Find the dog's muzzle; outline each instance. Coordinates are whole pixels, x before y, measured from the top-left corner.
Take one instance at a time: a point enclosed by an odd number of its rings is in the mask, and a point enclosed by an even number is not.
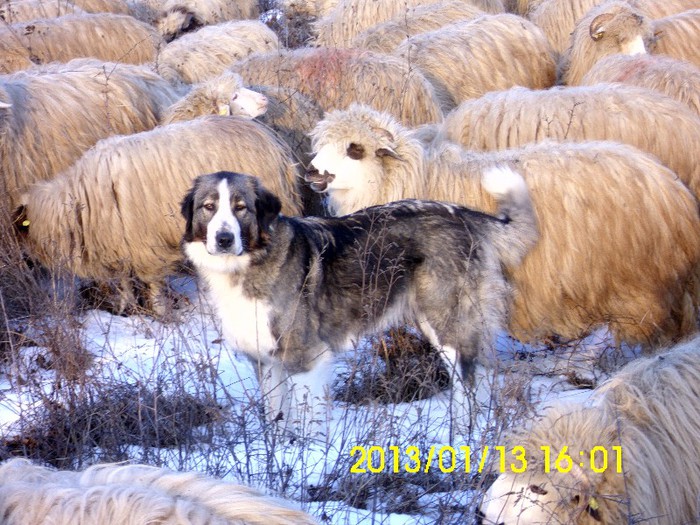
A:
[[[216,244],[217,249],[223,252],[228,252],[235,243],[235,237],[233,233],[228,231],[221,231],[216,234],[215,238]]]
[[[321,193],[326,191],[328,184],[335,179],[335,175],[324,170],[323,175],[316,168],[310,167],[305,174],[305,181],[309,183],[312,190]]]

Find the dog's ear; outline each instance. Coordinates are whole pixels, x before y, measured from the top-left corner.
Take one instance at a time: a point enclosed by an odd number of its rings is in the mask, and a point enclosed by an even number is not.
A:
[[[184,197],[181,203],[181,215],[185,218],[186,222],[185,230],[183,238],[185,242],[190,242],[192,239],[192,232],[194,209],[194,198],[196,187],[196,182]]]
[[[276,196],[265,188],[257,181],[255,190],[256,194],[256,202],[255,200],[256,215],[259,226],[261,232],[268,232],[271,224],[277,217],[281,210],[281,202]]]

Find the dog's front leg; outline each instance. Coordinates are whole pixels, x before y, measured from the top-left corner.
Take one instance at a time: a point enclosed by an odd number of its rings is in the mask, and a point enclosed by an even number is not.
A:
[[[270,422],[289,421],[290,417],[291,405],[290,395],[287,374],[282,362],[275,360],[268,363],[261,363],[259,366],[259,380],[264,402],[266,420]]]

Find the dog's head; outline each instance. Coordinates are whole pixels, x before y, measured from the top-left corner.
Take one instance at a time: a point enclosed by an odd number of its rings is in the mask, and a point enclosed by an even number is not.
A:
[[[235,260],[265,247],[270,237],[270,227],[282,208],[278,198],[263,187],[256,177],[230,172],[223,171],[198,177],[182,201],[181,211],[186,221],[183,243],[186,254],[195,264],[220,267],[223,262],[229,270],[239,263]],[[215,263],[216,258],[222,259]]]

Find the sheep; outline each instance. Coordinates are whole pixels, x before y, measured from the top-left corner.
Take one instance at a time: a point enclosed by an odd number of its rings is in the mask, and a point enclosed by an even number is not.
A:
[[[574,339],[606,324],[619,342],[642,345],[646,350],[697,330],[694,281],[700,260],[700,218],[696,199],[671,171],[659,163],[654,157],[629,146],[613,142],[563,143],[534,144],[524,148],[500,152],[472,152],[445,141],[427,148],[388,113],[379,113],[365,106],[353,105],[348,110],[328,112],[312,133],[314,157],[307,179],[315,190],[325,192],[328,207],[333,215],[342,215],[364,207],[406,198],[447,200],[493,214],[494,204],[479,185],[481,171],[494,164],[509,166],[521,173],[528,184],[540,231],[540,240],[519,266],[507,268],[514,292],[508,330],[523,342],[542,341],[552,336]]]
[[[602,59],[591,68],[581,81],[582,85],[591,85],[602,82],[619,82],[638,86],[658,91],[687,105],[700,117],[700,69],[688,62],[661,55],[625,55],[617,54]]]
[[[229,66],[253,53],[277,50],[280,45],[277,35],[262,22],[251,20],[239,20],[203,27],[196,31],[188,33],[166,45],[158,56],[158,68],[166,68],[176,71],[182,81],[189,83],[195,83],[211,79],[223,73]]]
[[[391,53],[407,38],[414,35],[435,30],[454,22],[473,19],[484,14],[482,10],[461,0],[452,0],[422,5],[409,9],[404,13],[385,22],[374,25],[356,36],[352,41],[350,47],[365,49],[376,52]]]
[[[300,48],[293,50],[281,50],[277,52],[257,53],[233,65],[231,70],[240,74],[248,85],[263,85],[280,86],[299,91],[317,103],[325,111],[347,107],[353,101],[364,103],[383,111],[388,111],[396,116],[405,124],[411,126],[441,121],[443,117],[438,98],[432,85],[419,71],[397,57],[360,50],[313,48]]]
[[[527,18],[541,29],[557,54],[561,55],[568,47],[571,34],[575,28],[578,20],[594,7],[600,4],[604,0],[542,0],[532,7],[527,14]]]
[[[552,50],[542,32],[533,24],[514,14],[483,15],[475,20],[452,24],[429,32],[410,37],[397,47],[393,54],[420,69],[433,84],[443,104],[443,111],[447,112],[464,100],[481,97],[484,93],[518,85],[540,89],[554,85],[556,78],[556,64]]]
[[[338,3],[338,0],[282,0],[279,2],[288,18],[302,17],[319,18],[328,15],[335,7]]]
[[[46,180],[69,166],[100,139],[111,135],[133,133],[152,128],[158,124],[165,109],[179,99],[182,94],[168,82],[144,66],[111,63],[90,59],[77,59],[65,64],[49,65],[0,77],[0,170],[4,187],[3,197],[13,209],[19,192],[35,181]]]
[[[246,19],[257,19],[260,14],[257,0],[238,0],[234,1],[220,0],[165,0],[161,1],[155,0],[159,9],[159,13],[153,23],[158,31],[167,42],[171,41],[187,32],[195,30],[207,25],[217,24],[228,21]]]
[[[312,30],[316,37],[313,44],[321,47],[344,48],[351,46],[352,40],[360,33],[379,23],[385,22],[399,17],[409,9],[420,5],[434,3],[426,0],[374,0],[370,2],[363,0],[340,0],[334,9],[327,15],[314,21]],[[504,11],[502,0],[478,0],[470,1],[464,1],[489,13],[500,13]]]
[[[9,24],[13,24],[37,19],[52,18],[70,14],[81,14],[87,12],[73,2],[69,2],[65,0],[11,0],[3,2],[0,6],[0,19]]]
[[[0,19],[11,24],[46,18],[52,18],[68,14],[97,13],[107,12],[118,14],[130,14],[129,5],[123,0],[4,0],[0,6]]]
[[[65,62],[75,58],[90,57],[102,60],[135,64],[141,64],[155,60],[159,49],[163,42],[160,36],[153,27],[130,16],[110,13],[69,15],[10,25],[0,28],[0,73],[8,73],[27,68],[34,64],[44,64],[56,61]]]
[[[196,85],[182,98],[166,109],[161,120],[161,124],[167,124],[187,120],[206,115],[231,115],[252,118],[262,115],[267,111],[268,101],[267,96],[245,87],[240,76],[229,71],[219,77]]]
[[[697,146],[700,140],[700,120],[691,110],[680,102],[645,88],[630,85],[602,83],[590,86],[560,87],[543,90],[516,88],[500,92],[489,93],[480,99],[464,102],[444,118],[437,140],[451,140],[470,149],[489,150],[513,148],[527,143],[552,139],[562,141],[613,140],[626,143],[653,154],[677,174],[696,196],[700,196],[700,151]]]
[[[90,525],[140,523],[171,525],[267,525],[317,524],[316,520],[286,500],[268,495],[254,488],[194,472],[178,472],[166,468],[137,464],[96,464],[82,471],[60,471],[34,464],[25,459],[13,458],[0,464],[0,510],[5,525],[22,525],[30,523],[51,523],[57,525]]]
[[[578,21],[571,37],[569,46],[560,58],[558,70],[559,83],[570,85],[578,85],[587,71],[602,57],[618,53],[633,55],[647,53],[655,37],[650,20],[637,12],[627,2],[620,0],[612,0],[592,9]]]
[[[137,302],[130,286],[132,277],[136,279],[137,290],[142,283],[146,289],[145,306],[157,314],[163,313],[164,279],[175,272],[182,259],[179,245],[185,222],[177,211],[177,205],[197,175],[227,169],[255,174],[282,199],[284,214],[295,215],[302,213],[299,191],[300,178],[288,147],[261,125],[250,120],[236,117],[206,116],[189,121],[174,123],[132,135],[110,137],[99,142],[70,167],[50,180],[32,185],[22,196],[16,215],[20,236],[28,254],[48,268],[66,269],[81,278],[93,280],[107,288],[116,286],[120,296],[116,311],[126,310]]]
[[[700,27],[700,9],[694,9],[653,21],[653,27],[656,39],[652,47],[651,53],[668,55],[678,59],[689,61],[700,68]]]
[[[657,0],[627,0],[628,3],[644,15],[651,19],[657,19],[662,18],[689,10],[700,8],[700,0],[665,0],[661,2]]]
[[[616,525],[626,523],[640,523],[655,525],[696,523],[700,514],[700,459],[700,338],[695,337],[672,348],[660,355],[633,361],[595,390],[589,403],[550,405],[538,420],[511,432],[502,445],[509,451],[516,447],[525,453],[521,458],[527,462],[526,471],[518,475],[509,469],[501,473],[489,489],[481,505],[484,523],[498,523],[503,525],[552,523]],[[519,469],[522,464],[519,460],[513,464]]]

